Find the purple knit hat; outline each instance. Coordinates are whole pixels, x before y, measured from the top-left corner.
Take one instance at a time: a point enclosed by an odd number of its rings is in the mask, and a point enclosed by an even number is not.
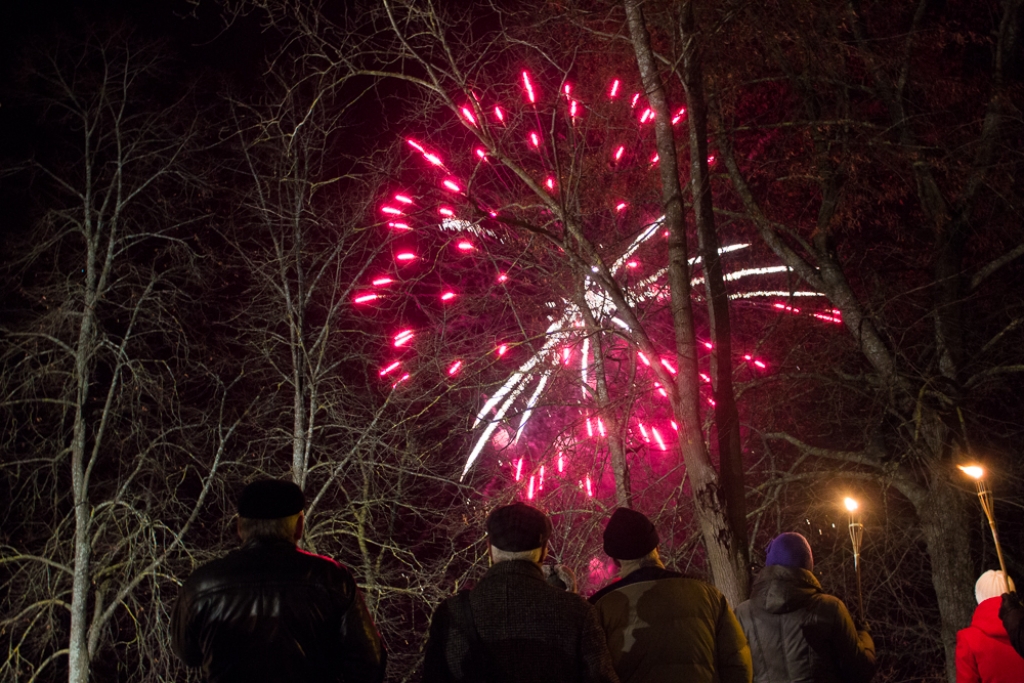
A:
[[[767,549],[766,566],[779,565],[795,568],[800,568],[813,571],[813,556],[811,548],[807,540],[802,534],[794,532],[785,532],[772,540]]]

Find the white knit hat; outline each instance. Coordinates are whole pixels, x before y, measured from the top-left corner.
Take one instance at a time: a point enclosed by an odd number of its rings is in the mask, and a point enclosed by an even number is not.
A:
[[[1002,571],[994,570],[988,570],[982,574],[976,582],[975,591],[977,603],[979,604],[988,599],[999,596],[1008,591]],[[1009,582],[1010,590],[1015,590],[1011,579]]]

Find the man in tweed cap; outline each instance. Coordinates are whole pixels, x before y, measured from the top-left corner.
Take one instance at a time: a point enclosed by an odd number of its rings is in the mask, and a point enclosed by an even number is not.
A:
[[[482,681],[515,683],[540,682],[618,683],[600,624],[592,607],[581,596],[547,585],[540,566],[546,556],[551,523],[543,512],[525,504],[517,503],[495,509],[486,521],[491,567],[473,590],[462,592],[442,602],[433,616],[426,648],[423,679],[425,683]]]

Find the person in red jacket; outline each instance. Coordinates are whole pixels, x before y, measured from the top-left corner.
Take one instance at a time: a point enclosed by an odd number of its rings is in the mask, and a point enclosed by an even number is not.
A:
[[[1024,680],[1024,661],[1011,646],[1006,629],[1000,619],[1001,594],[1006,590],[1002,571],[988,570],[977,580],[975,593],[978,604],[969,627],[958,631],[957,638],[956,657],[957,683],[1018,683]]]

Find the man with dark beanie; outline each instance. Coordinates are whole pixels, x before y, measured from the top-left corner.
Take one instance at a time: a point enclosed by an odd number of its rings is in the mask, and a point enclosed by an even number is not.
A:
[[[297,681],[308,683],[379,683],[384,677],[386,658],[384,647],[350,571],[332,559],[308,553],[296,547],[304,529],[304,497],[300,487],[290,482],[266,479],[248,484],[239,497],[237,528],[242,547],[197,569],[182,586],[171,617],[172,646],[188,667],[201,667],[210,683],[283,683]]]
[[[680,681],[691,683],[751,683],[750,655],[745,638],[724,596],[709,583],[665,569],[658,552],[659,537],[653,525],[645,515],[627,508],[617,508],[610,519],[603,535],[604,549],[620,569],[620,579],[597,592],[590,600],[598,610],[616,671],[623,683],[666,683]]]
[[[736,613],[750,644],[754,667],[754,682],[759,683],[867,683],[875,672],[875,653],[873,641],[866,628],[858,631],[845,605],[838,598],[824,593],[813,572],[813,555],[807,539],[799,533],[786,532],[775,538],[768,546],[766,566],[755,579],[750,599],[738,606]]]
[[[580,596],[548,585],[541,570],[551,532],[551,523],[542,511],[521,503],[495,508],[486,521],[489,557],[492,565],[472,591],[463,591],[441,603],[432,617],[424,659],[424,683],[453,682],[530,683],[618,683],[594,609]]]

